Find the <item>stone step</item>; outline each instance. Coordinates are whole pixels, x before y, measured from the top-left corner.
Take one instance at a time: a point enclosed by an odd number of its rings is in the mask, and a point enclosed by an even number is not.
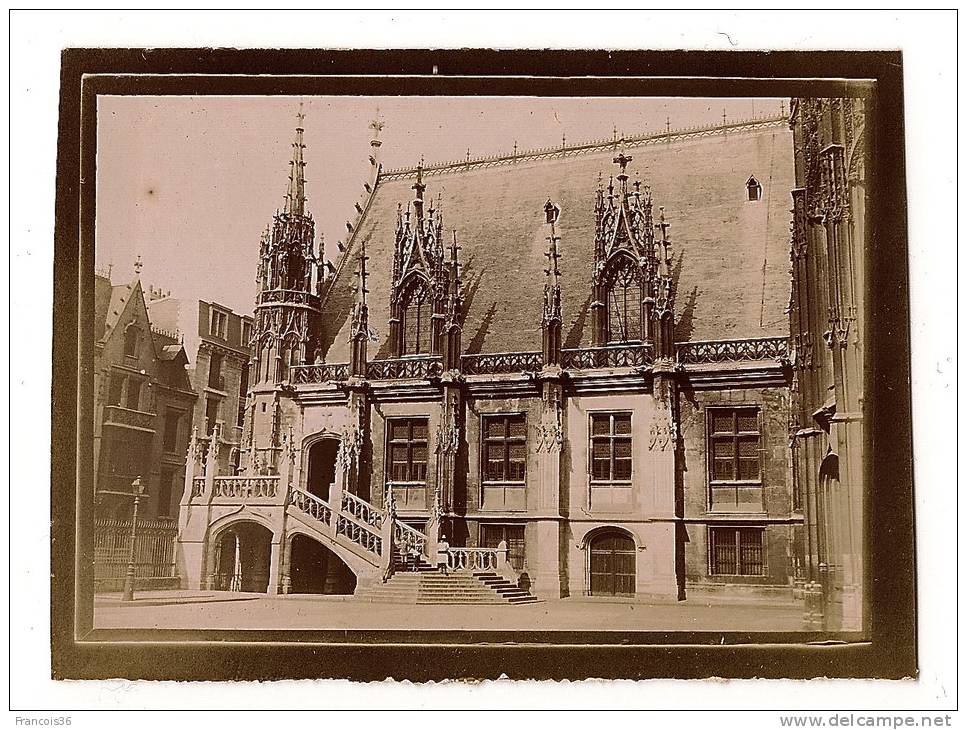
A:
[[[395,572],[385,583],[377,582],[360,586],[355,594],[358,599],[371,602],[450,605],[471,604],[516,604],[537,602],[536,598],[510,581],[493,572],[484,571],[475,573],[443,573],[428,566],[424,569]]]

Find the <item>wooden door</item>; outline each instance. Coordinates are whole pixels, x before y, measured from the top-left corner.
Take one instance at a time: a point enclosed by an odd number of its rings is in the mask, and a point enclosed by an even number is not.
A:
[[[609,532],[593,538],[590,548],[590,595],[632,596],[635,592],[635,547],[633,539],[625,533]]]

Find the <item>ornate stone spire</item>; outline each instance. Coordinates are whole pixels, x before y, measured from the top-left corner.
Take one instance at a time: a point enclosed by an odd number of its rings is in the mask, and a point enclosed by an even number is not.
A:
[[[660,238],[655,242],[654,273],[650,283],[650,294],[654,301],[652,317],[654,321],[654,331],[655,357],[668,360],[674,357],[674,321],[673,312],[675,296],[669,249],[671,243],[667,234],[670,224],[666,223],[663,205],[659,210],[659,222],[653,226],[660,232]]]
[[[303,122],[304,116],[300,105],[284,209],[276,213],[270,225],[262,235],[259,246],[259,260],[256,277],[258,288],[253,329],[253,384],[278,383],[288,381],[291,367],[315,362],[320,332],[320,283],[324,276],[322,257],[316,253],[314,221],[306,210],[304,166]]]
[[[303,125],[305,117],[301,101],[298,114],[295,139],[292,145],[293,150],[291,159],[288,189],[285,196],[284,213],[291,216],[305,216],[305,182],[304,171],[305,163],[303,157],[305,146],[303,140],[304,129]]]
[[[361,378],[365,376],[369,335],[367,293],[368,295],[367,281],[368,275],[366,267],[368,259],[365,246],[365,241],[362,241],[357,272],[356,301],[353,312],[350,342],[352,346],[350,369],[352,375]]]
[[[560,365],[562,316],[560,277],[558,262],[560,256],[557,245],[560,239],[556,232],[556,223],[561,210],[548,199],[544,207],[545,215],[545,225],[549,226],[548,248],[545,254],[548,261],[545,271],[544,300],[542,318],[542,347],[543,361],[545,365]]]
[[[445,370],[459,370],[461,366],[461,353],[462,345],[461,341],[463,312],[463,298],[462,283],[460,277],[459,248],[456,231],[453,229],[450,250],[447,274],[447,293],[444,311],[444,333],[442,346]]]

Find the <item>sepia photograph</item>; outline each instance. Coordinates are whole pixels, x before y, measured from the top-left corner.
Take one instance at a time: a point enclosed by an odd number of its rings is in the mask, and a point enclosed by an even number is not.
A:
[[[865,97],[707,98],[213,97],[99,96],[94,294],[94,628],[171,628],[864,631],[862,428]]]
[[[108,49],[75,48],[62,54],[58,147],[51,471],[51,675],[56,679],[255,680],[307,679],[396,680],[917,677],[917,630],[902,58],[894,52],[767,53]]]

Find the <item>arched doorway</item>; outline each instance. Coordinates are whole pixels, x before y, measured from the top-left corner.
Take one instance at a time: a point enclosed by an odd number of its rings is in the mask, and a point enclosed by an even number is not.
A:
[[[336,462],[340,440],[333,438],[322,438],[311,445],[308,450],[307,457],[307,473],[306,490],[323,500],[328,501],[331,485],[335,482],[336,474]]]
[[[356,576],[333,552],[317,541],[304,535],[296,534],[291,538],[289,574],[290,580],[290,593],[307,593],[337,595],[348,595],[354,593],[356,586]]]
[[[253,522],[239,522],[225,529],[219,534],[214,547],[214,563],[210,583],[212,590],[251,592],[266,592],[268,587],[271,554],[272,532],[263,526]]]
[[[590,595],[631,596],[635,595],[636,571],[635,567],[636,555],[634,539],[626,531],[615,529],[601,531],[591,539],[589,546],[589,570],[590,574],[589,587]]]
[[[842,566],[844,523],[849,519],[840,489],[838,455],[831,453],[824,458],[820,468],[817,501],[818,522],[817,526],[819,573],[819,581],[822,586],[826,628],[833,631],[839,628],[834,622],[841,613],[841,609],[835,605],[842,603],[843,564]]]

